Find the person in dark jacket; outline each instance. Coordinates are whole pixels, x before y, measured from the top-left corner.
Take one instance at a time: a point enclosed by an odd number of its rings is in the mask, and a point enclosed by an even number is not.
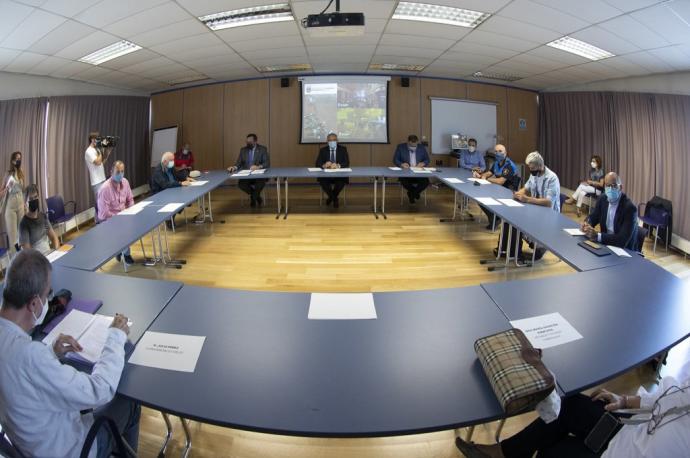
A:
[[[246,138],[246,146],[241,148],[235,165],[228,168],[229,173],[233,173],[239,170],[248,170],[252,171],[270,168],[270,157],[266,147],[257,143],[258,139],[257,134],[249,133]],[[250,196],[250,205],[252,208],[263,204],[261,193],[268,179],[241,179],[238,183],[238,187]]]
[[[328,145],[321,148],[317,157],[315,166],[324,169],[336,169],[349,167],[349,157],[347,149],[345,146],[338,144],[336,133],[330,133],[327,138]],[[339,178],[320,178],[317,180],[328,197],[326,204],[329,205],[333,203],[334,208],[339,208],[339,203],[338,196],[347,183],[350,183],[348,178],[337,177]]]
[[[154,168],[151,180],[151,192],[154,194],[166,189],[173,187],[188,186],[193,179],[188,178],[183,181],[178,181],[174,174],[175,160],[174,153],[170,152],[167,152],[162,155],[160,166]]]
[[[589,215],[582,224],[582,230],[590,240],[596,241],[604,244],[632,250],[637,250],[637,234],[638,228],[637,207],[627,195],[622,192],[622,183],[620,177],[614,172],[610,172],[604,178],[605,192],[597,201],[596,205]],[[601,227],[599,232],[594,228],[598,225]]]
[[[417,135],[409,135],[407,143],[402,143],[397,146],[394,155],[393,161],[396,166],[405,169],[427,167],[430,163],[430,158],[425,146],[419,144]],[[410,203],[413,203],[420,198],[421,194],[429,184],[429,178],[400,178],[400,182],[407,192]]]

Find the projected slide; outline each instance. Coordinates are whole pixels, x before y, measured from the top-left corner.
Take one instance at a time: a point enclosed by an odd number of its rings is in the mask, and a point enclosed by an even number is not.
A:
[[[352,77],[339,80],[330,78],[304,78],[302,82],[302,118],[301,139],[302,143],[313,143],[324,142],[329,131],[337,133],[340,142],[388,143],[387,114],[387,78],[367,78],[357,79]]]

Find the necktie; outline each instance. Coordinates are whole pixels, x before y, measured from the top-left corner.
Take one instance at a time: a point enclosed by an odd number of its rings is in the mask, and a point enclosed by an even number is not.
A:
[[[251,149],[249,155],[249,166],[252,167],[250,166],[254,165],[254,149]]]
[[[335,150],[331,150],[330,158],[330,162],[335,163],[336,161],[336,159]]]

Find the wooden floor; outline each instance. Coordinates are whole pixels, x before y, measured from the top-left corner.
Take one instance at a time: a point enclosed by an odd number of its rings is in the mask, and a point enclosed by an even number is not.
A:
[[[178,216],[176,233],[169,238],[172,257],[187,259],[187,265],[181,270],[134,266],[127,275],[145,278],[176,280],[192,285],[270,291],[326,291],[343,292],[413,290],[463,286],[489,282],[567,274],[575,271],[549,253],[536,268],[489,272],[478,261],[491,256],[498,234],[485,230],[486,219],[478,207],[470,210],[479,221],[440,223],[439,218],[452,214],[452,195],[451,191],[429,188],[427,207],[421,203],[400,205],[398,188],[390,188],[387,203],[388,219],[375,219],[371,211],[370,187],[349,186],[346,205],[337,210],[318,206],[318,190],[312,186],[292,186],[291,191],[291,213],[287,219],[275,220],[275,198],[270,189],[268,205],[260,210],[249,209],[245,196],[233,187],[213,192],[214,224],[191,224],[196,209],[188,208],[189,224]],[[191,456],[258,457],[461,457],[453,445],[454,431],[390,438],[345,440],[341,439],[309,439],[251,433],[192,422],[193,447]],[[160,413],[144,408],[141,426],[140,455],[146,457],[156,456],[165,431]],[[641,367],[606,384],[619,392],[633,393],[641,383],[651,387],[654,377],[649,367]],[[662,247],[659,251],[659,263],[681,277],[690,275],[690,262],[676,255],[665,253]],[[533,414],[509,419],[502,437],[506,437],[518,431],[533,419]],[[175,432],[167,456],[178,456],[185,444],[180,423],[175,420]],[[474,437],[477,442],[491,442],[496,424],[477,426]],[[689,353],[687,344],[673,352],[667,370],[675,370]],[[103,267],[103,272],[124,275],[120,265],[112,261]],[[134,258],[142,259],[141,248],[137,245],[132,247]],[[150,251],[150,240],[144,245]]]

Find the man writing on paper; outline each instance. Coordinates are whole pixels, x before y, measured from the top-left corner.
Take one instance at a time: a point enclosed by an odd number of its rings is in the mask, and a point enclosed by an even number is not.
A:
[[[251,133],[246,136],[246,146],[241,148],[235,165],[228,168],[229,173],[233,173],[239,170],[248,170],[252,171],[270,168],[270,157],[266,147],[257,143],[258,138],[256,134]],[[237,186],[251,197],[250,205],[252,208],[263,204],[261,193],[268,179],[240,179]]]
[[[468,149],[464,150],[461,150],[460,163],[460,167],[477,172],[480,174],[484,172],[486,168],[486,165],[483,153],[477,150],[477,140],[471,137],[468,141]]]
[[[98,195],[98,216],[100,221],[105,221],[134,204],[132,192],[128,180],[124,177],[125,169],[125,164],[118,159],[113,165],[111,172],[111,176],[100,189]],[[124,259],[125,265],[133,265],[135,262],[131,255],[130,248],[128,247],[115,257],[119,263]]]
[[[349,156],[346,148],[338,143],[336,134],[332,132],[327,137],[328,144],[320,149],[319,153],[316,160],[316,167],[327,169],[349,168]],[[328,197],[326,202],[327,206],[333,203],[334,208],[339,208],[339,203],[338,196],[345,186],[349,182],[349,178],[319,178],[317,180]]]
[[[473,170],[473,177],[485,179],[494,184],[498,184],[514,191],[518,190],[520,179],[517,167],[513,161],[508,156],[508,152],[505,146],[498,143],[495,147],[495,161],[492,168],[484,172],[477,170]],[[500,218],[493,222],[494,215],[487,207],[480,206],[487,217],[489,222],[485,229],[492,230],[500,223]]]
[[[417,136],[413,134],[408,136],[407,143],[402,143],[397,146],[395,151],[393,160],[396,166],[405,169],[420,167],[426,167],[430,162],[429,155],[424,145],[419,144]],[[401,185],[406,189],[410,204],[419,199],[421,194],[429,184],[429,179],[425,178],[400,178]]]
[[[174,173],[174,168],[175,164],[174,159],[174,154],[171,152],[166,152],[162,154],[160,166],[154,168],[151,181],[151,192],[154,194],[169,188],[184,186],[189,186],[193,179],[189,177],[182,181],[178,181]],[[173,215],[170,220],[166,221],[166,225],[171,229],[175,215]]]
[[[124,365],[124,347],[129,331],[127,317],[117,314],[108,332],[108,336],[100,359],[95,363],[91,374],[80,372],[71,366],[63,364],[58,360],[68,352],[80,352],[82,347],[72,336],[60,335],[51,347],[32,340],[29,334],[35,326],[42,323],[48,310],[48,302],[51,296],[51,266],[47,259],[36,250],[28,249],[20,252],[8,267],[0,310],[0,423],[11,441],[24,456],[49,457],[78,457],[87,434],[96,417],[107,416],[115,421],[119,430],[133,449],[137,449],[140,405],[115,395]],[[96,441],[89,453],[89,458],[111,456],[113,441],[106,429],[100,428]]]
[[[50,241],[54,249],[60,248],[60,244],[59,240],[53,229],[47,216],[39,210],[39,193],[36,184],[32,184],[27,187],[26,194],[26,212],[19,225],[19,243],[23,250],[33,248],[45,255],[51,252]]]
[[[589,215],[581,225],[581,229],[589,239],[608,245],[634,250],[638,249],[637,243],[638,223],[636,206],[626,194],[622,192],[622,182],[619,176],[614,172],[610,172],[604,177],[605,193],[598,198],[596,205]],[[595,230],[596,225],[600,226],[601,232]]]

